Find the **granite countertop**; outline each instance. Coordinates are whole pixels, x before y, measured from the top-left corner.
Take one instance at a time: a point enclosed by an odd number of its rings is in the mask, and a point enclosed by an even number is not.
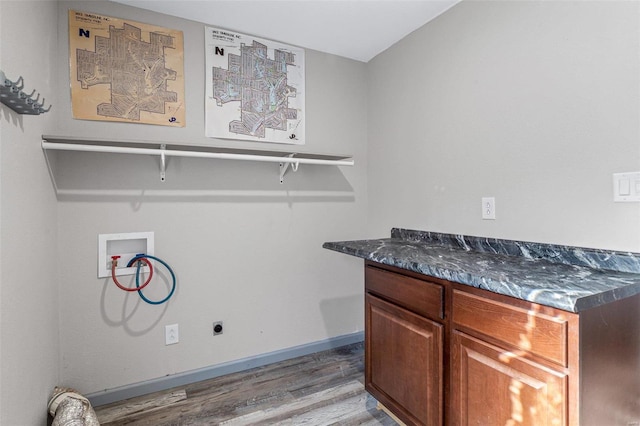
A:
[[[537,243],[428,232],[394,228],[391,232],[391,238],[323,243],[325,248],[376,262],[510,296],[571,312],[578,312],[640,293],[640,253],[629,253]]]

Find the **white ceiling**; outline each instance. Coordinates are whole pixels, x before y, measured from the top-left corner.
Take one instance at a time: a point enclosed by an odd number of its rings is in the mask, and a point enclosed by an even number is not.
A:
[[[458,0],[182,0],[114,0],[120,3],[154,11],[268,39],[366,62],[404,37],[456,4]]]

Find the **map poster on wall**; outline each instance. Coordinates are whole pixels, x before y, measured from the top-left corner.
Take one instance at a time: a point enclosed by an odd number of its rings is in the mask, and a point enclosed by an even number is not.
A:
[[[303,49],[227,30],[217,28],[205,27],[206,71],[206,94],[205,98],[206,132],[207,137],[293,144],[305,144],[304,114],[305,100],[305,58]]]
[[[113,121],[181,127],[185,127],[184,62],[183,32],[136,22],[91,13],[69,10],[70,76],[73,118],[88,120]]]

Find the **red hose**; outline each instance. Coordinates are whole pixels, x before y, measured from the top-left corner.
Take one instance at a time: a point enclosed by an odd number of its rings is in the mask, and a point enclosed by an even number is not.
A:
[[[152,278],[153,274],[153,269],[152,265],[148,259],[142,257],[137,260],[145,263],[149,268],[149,275],[146,281],[139,287],[125,287],[117,280],[115,271],[117,266],[117,260],[121,256],[112,256],[112,266],[111,270],[112,274],[112,279],[117,286],[121,289],[125,291],[137,291],[142,289],[149,284]]]

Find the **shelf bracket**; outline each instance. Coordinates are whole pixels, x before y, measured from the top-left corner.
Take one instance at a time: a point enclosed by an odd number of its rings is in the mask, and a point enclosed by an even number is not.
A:
[[[283,184],[284,180],[284,176],[286,173],[290,165],[294,172],[297,172],[299,164],[299,162],[282,162],[279,164],[280,172],[280,184]],[[288,157],[286,158],[293,158],[294,154],[290,154],[286,156]]]
[[[166,157],[165,152],[166,148],[166,144],[161,144],[160,147],[161,152],[160,155],[160,178],[161,182],[165,182],[166,176]]]

